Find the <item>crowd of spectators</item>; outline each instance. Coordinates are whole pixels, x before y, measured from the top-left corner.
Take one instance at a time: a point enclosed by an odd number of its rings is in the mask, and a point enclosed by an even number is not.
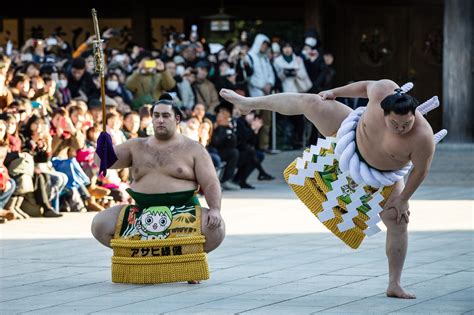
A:
[[[182,134],[201,143],[208,150],[220,178],[223,190],[254,189],[247,180],[254,170],[258,171],[257,180],[274,180],[262,167],[265,151],[269,149],[271,118],[267,112],[252,112],[244,116],[219,97],[218,91],[222,88],[231,89],[244,96],[258,96],[282,92],[303,92],[316,93],[331,86],[335,74],[332,55],[321,51],[315,38],[308,35],[297,55],[293,45],[287,41],[273,40],[262,34],[257,34],[252,44],[245,40],[219,45],[207,45],[193,36],[189,40],[172,33],[162,50],[148,50],[133,44],[121,50],[108,47],[107,39],[113,36],[113,30],[109,29],[103,33],[106,64],[106,128],[116,146],[131,138],[153,136],[150,110],[151,104],[164,93],[168,93],[185,114],[179,129]],[[60,217],[64,211],[100,211],[116,203],[131,202],[126,190],[133,179],[128,169],[108,171],[105,177],[99,177],[93,158],[98,136],[102,130],[102,113],[100,97],[100,77],[94,70],[93,35],[78,47],[72,47],[58,34],[51,34],[48,38],[29,38],[21,48],[0,50],[0,220],[25,219],[31,216]],[[300,146],[307,123],[301,115],[279,121],[284,126],[291,126],[289,144]]]

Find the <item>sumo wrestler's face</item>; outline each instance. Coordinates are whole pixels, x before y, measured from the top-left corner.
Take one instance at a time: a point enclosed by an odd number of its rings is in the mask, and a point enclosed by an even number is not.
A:
[[[384,117],[387,128],[393,133],[401,135],[408,133],[413,127],[415,120],[415,115],[410,112],[404,115],[400,115],[393,112],[392,112]]]
[[[175,132],[176,134],[177,126],[180,121],[180,117],[175,116],[172,106],[164,104],[160,104],[155,106],[154,105],[152,120],[153,125],[155,133],[155,137],[159,140],[167,140],[174,136]]]

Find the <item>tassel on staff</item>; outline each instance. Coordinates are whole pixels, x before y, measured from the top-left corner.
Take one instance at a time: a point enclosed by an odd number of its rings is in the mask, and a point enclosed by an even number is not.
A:
[[[106,175],[107,171],[118,159],[114,150],[111,136],[106,132],[106,113],[105,90],[105,76],[104,57],[102,47],[103,39],[101,41],[96,9],[92,9],[92,16],[96,38],[93,44],[94,49],[95,69],[99,75],[101,80],[101,91],[102,113],[102,121],[103,129],[97,141],[97,147],[96,152],[100,159],[99,175]]]

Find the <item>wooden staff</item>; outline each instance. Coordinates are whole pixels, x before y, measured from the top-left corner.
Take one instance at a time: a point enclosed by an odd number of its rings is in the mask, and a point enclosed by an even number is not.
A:
[[[106,113],[105,90],[105,77],[104,56],[102,46],[103,41],[100,37],[100,31],[97,16],[97,12],[93,7],[92,12],[92,16],[95,34],[96,38],[93,42],[94,53],[95,63],[95,71],[99,74],[101,82],[101,92],[102,112],[103,122],[102,120],[103,131],[106,132]]]

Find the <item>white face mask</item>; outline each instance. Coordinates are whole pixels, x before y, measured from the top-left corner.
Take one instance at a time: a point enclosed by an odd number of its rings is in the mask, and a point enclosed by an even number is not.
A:
[[[68,81],[66,80],[59,80],[58,83],[59,88],[63,89],[67,87],[68,83]]]
[[[178,65],[176,68],[176,75],[183,76],[183,75],[185,71],[185,67],[181,65]]]
[[[108,89],[112,91],[118,90],[117,89],[119,85],[118,81],[107,81],[106,84]]]

